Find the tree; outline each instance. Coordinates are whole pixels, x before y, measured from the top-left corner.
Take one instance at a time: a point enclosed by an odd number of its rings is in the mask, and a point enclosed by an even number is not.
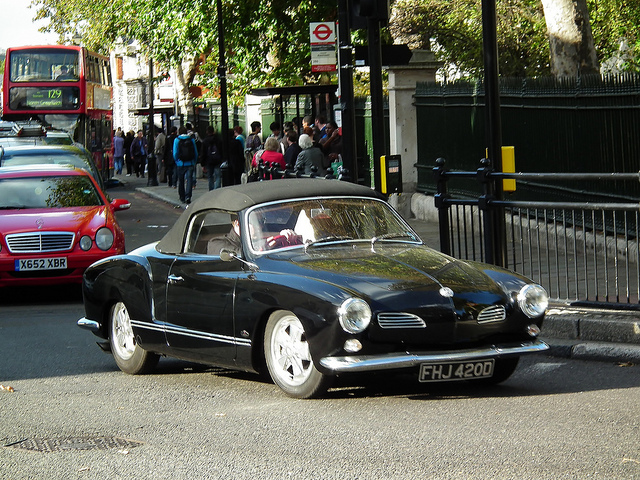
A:
[[[215,0],[148,0],[134,4],[126,0],[32,0],[32,6],[37,7],[37,18],[49,18],[51,22],[47,30],[56,32],[62,36],[71,32],[79,32],[85,45],[91,49],[107,53],[120,37],[137,40],[147,55],[166,68],[176,68],[185,98],[189,86],[193,81],[216,89],[219,84],[216,76],[218,53]],[[245,93],[254,86],[312,83],[321,81],[321,75],[311,73],[308,24],[312,21],[331,21],[337,18],[336,6],[329,2],[314,2],[310,0],[292,3],[287,0],[274,0],[267,2],[248,0],[239,3],[232,0],[222,0],[229,91],[231,99],[243,99]]]
[[[622,58],[617,63],[619,70],[639,71],[640,37],[637,31],[640,24],[640,2],[633,0],[544,0],[545,8],[541,0],[501,0],[497,2],[500,73],[505,76],[535,76],[551,74],[551,65],[557,63],[560,54],[564,55],[564,62],[569,51],[558,42],[561,38],[557,31],[568,31],[573,28],[575,37],[581,40],[580,48],[575,48],[574,65],[581,65],[581,73],[597,71],[597,64],[613,58]],[[481,0],[398,0],[394,3],[390,29],[396,43],[408,43],[415,48],[433,48],[441,61],[453,66],[461,75],[480,76],[483,68],[482,45]],[[555,17],[553,11],[564,3],[572,4],[565,15]],[[553,29],[552,33],[547,31],[547,22]]]
[[[592,34],[586,0],[542,0],[549,37],[551,57],[551,73],[557,77],[575,77],[581,74],[592,74],[599,73],[599,65]]]
[[[390,29],[396,43],[407,43],[413,48],[432,48],[446,65],[452,65],[461,75],[480,76],[483,68],[481,0],[397,0],[393,6]],[[498,48],[500,56],[500,74],[508,76],[531,76],[547,74],[549,70],[548,53],[548,42],[545,37],[544,16],[539,0],[505,0],[497,2],[498,26]]]

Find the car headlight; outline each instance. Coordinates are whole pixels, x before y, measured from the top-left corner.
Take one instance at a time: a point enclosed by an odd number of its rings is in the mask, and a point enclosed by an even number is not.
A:
[[[82,237],[81,238],[79,244],[81,249],[84,251],[88,251],[91,247],[93,243],[90,237],[86,235]]]
[[[369,326],[372,314],[369,305],[364,300],[356,298],[349,298],[342,303],[338,310],[339,322],[345,332],[352,333],[359,333],[363,331]]]
[[[544,314],[548,305],[548,296],[546,291],[542,286],[534,284],[530,284],[523,287],[519,292],[517,298],[518,304],[521,310],[530,318],[538,317]]]
[[[112,232],[109,228],[103,227],[97,231],[95,239],[96,245],[102,250],[109,250],[113,244],[114,236]]]

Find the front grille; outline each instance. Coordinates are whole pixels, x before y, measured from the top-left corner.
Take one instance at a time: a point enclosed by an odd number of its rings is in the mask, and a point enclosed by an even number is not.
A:
[[[498,322],[503,321],[506,317],[506,311],[504,305],[493,305],[482,310],[478,315],[477,322],[481,324],[486,323]]]
[[[11,234],[6,236],[7,245],[11,253],[35,253],[62,251],[71,250],[74,240],[74,234],[69,232],[30,232],[32,233]]]
[[[426,324],[423,319],[416,315],[400,312],[387,312],[378,314],[378,323],[381,328],[388,329],[413,328],[426,328]]]

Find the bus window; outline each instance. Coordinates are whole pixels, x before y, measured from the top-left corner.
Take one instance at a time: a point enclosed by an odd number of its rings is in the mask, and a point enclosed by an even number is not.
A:
[[[34,49],[26,51],[17,51],[11,52],[10,63],[10,81],[15,82],[37,82],[56,81],[59,76],[63,74],[63,68],[67,70],[67,75],[72,75],[76,78],[67,78],[67,80],[77,79],[79,68],[79,53],[61,50],[46,50]]]

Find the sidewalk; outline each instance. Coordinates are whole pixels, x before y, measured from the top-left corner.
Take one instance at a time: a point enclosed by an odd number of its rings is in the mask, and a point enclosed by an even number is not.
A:
[[[618,311],[580,308],[575,308],[563,305],[550,305],[543,327],[541,338],[551,346],[550,353],[559,357],[617,362],[631,362],[640,364],[640,312]],[[121,175],[116,178],[124,183],[149,196],[183,209],[188,207],[179,201],[177,189],[168,187],[166,183],[161,183],[157,186],[148,186],[147,178],[128,177]],[[434,220],[423,220],[412,218],[407,220],[428,245],[438,249],[439,241],[438,223]],[[197,186],[193,191],[192,203],[208,191],[208,179],[198,179]]]

